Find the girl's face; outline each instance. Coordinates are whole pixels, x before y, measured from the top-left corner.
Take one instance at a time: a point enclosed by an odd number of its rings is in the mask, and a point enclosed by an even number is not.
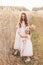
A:
[[[25,15],[23,13],[21,17],[22,17],[22,21],[23,20],[25,19]]]
[[[21,15],[20,22],[20,28],[21,26],[22,21],[24,21],[25,25],[28,26],[27,18],[26,13],[22,13]]]
[[[29,27],[26,27],[25,32],[26,34],[30,34],[30,30]]]
[[[28,34],[29,34],[29,30],[25,30],[25,33]]]

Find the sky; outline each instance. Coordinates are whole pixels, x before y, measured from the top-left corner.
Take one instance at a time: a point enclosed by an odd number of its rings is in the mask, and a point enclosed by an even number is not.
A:
[[[43,7],[43,0],[0,0],[0,6],[22,6],[28,8],[30,10],[32,10],[33,7]]]

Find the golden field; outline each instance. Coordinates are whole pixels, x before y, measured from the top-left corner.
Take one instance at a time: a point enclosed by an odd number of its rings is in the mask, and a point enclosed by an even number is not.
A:
[[[22,7],[23,8],[13,7],[0,7],[0,65],[43,65],[43,10],[41,11],[29,11],[26,9]],[[28,63],[24,63],[21,59],[20,57],[17,57],[11,54],[15,51],[12,50],[14,50],[13,46],[14,46],[15,35],[16,31],[16,25],[19,20],[20,16],[23,11],[27,14],[28,22],[31,24],[29,25],[34,24],[36,27],[34,31],[32,28],[31,32],[32,36],[33,48],[34,54],[32,58],[31,56],[31,61]]]

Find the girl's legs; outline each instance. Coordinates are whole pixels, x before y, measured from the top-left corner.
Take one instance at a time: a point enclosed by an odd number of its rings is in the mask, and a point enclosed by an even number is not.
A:
[[[26,59],[30,59],[29,55],[28,57],[27,55]]]
[[[25,62],[29,62],[30,61],[30,57],[28,56],[27,55]]]

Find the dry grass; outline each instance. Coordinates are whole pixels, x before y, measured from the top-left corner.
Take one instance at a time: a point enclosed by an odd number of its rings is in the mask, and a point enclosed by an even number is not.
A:
[[[34,24],[36,25],[36,29],[35,30],[31,30],[32,36],[33,47],[34,55],[35,56],[31,57],[31,62],[27,63],[24,63],[21,59],[20,57],[15,57],[17,56],[12,55],[13,51],[13,48],[15,36],[16,29],[16,25],[19,20],[19,17],[22,11],[18,11],[13,9],[9,7],[6,7],[1,9],[0,7],[0,65],[43,65],[43,15],[41,12],[39,15],[39,12],[34,12],[30,11],[32,12],[26,11],[25,12],[27,13],[28,17],[28,22],[30,19],[30,25],[33,24]],[[2,9],[3,9],[3,10],[2,11]]]

